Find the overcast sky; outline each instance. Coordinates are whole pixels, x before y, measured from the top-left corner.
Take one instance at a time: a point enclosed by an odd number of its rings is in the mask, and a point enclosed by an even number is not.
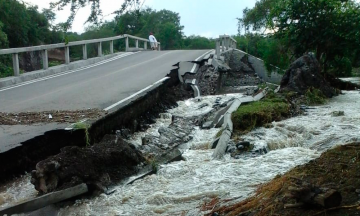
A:
[[[150,7],[156,10],[167,9],[179,13],[181,17],[181,23],[184,27],[184,34],[188,36],[191,35],[199,35],[209,37],[216,37],[223,34],[228,34],[232,35],[237,33],[237,22],[236,18],[242,16],[242,10],[246,7],[254,7],[256,0],[145,0],[143,7]],[[104,16],[105,19],[110,20],[114,17],[111,13],[120,7],[123,1],[124,0],[100,0]],[[79,11],[74,21],[72,31],[79,32],[79,33],[83,32],[85,27],[84,23],[90,12],[90,8],[89,6],[80,10]],[[24,0],[28,3],[38,5],[40,10],[43,8],[48,8],[50,2],[55,0]],[[57,13],[57,22],[65,22],[68,16],[70,9],[68,8]]]

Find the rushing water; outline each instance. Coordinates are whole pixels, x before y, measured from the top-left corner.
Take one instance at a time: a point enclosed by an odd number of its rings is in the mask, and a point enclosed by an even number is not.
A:
[[[282,174],[296,166],[318,157],[325,150],[337,145],[360,140],[360,95],[359,91],[349,91],[330,100],[327,105],[315,107],[307,110],[306,115],[300,116],[279,122],[274,122],[272,128],[259,128],[242,137],[250,141],[257,147],[266,147],[272,151],[264,155],[237,159],[230,158],[228,154],[223,160],[213,160],[211,156],[214,151],[207,148],[219,129],[204,130],[194,127],[193,135],[194,139],[187,144],[183,154],[185,161],[180,161],[162,166],[156,175],[151,175],[126,186],[119,185],[115,193],[108,195],[103,194],[95,198],[79,200],[73,205],[60,209],[59,215],[195,215],[205,214],[200,209],[203,203],[217,197],[224,199],[234,198],[238,201],[244,199],[254,193],[257,185],[270,180],[278,174]],[[200,101],[193,99],[179,103],[179,107],[168,112],[173,115],[198,115],[207,112],[218,96],[204,98]],[[10,187],[4,192],[0,196],[7,197],[11,201],[24,198],[15,198],[13,197],[31,195],[30,185],[24,180],[21,189],[15,185]],[[150,129],[152,134],[156,136],[158,127],[169,125],[171,117],[168,113],[162,118]],[[332,111],[344,111],[344,116],[332,117]],[[139,145],[139,138],[144,134],[138,134],[132,141]],[[234,97],[234,95],[221,96],[222,102]],[[205,103],[210,106],[201,106]]]
[[[344,81],[348,81],[353,83],[360,84],[360,77],[351,77],[347,78],[339,78]]]

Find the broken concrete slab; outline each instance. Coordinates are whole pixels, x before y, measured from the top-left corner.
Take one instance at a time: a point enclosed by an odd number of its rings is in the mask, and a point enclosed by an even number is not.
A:
[[[194,97],[197,98],[201,96],[200,91],[200,90],[197,85],[191,85],[192,90],[193,88],[194,93]]]
[[[155,174],[157,170],[157,166],[170,163],[175,161],[179,161],[183,159],[182,156],[182,152],[178,149],[177,148],[170,150],[170,151],[163,154],[154,159],[154,163],[146,166],[140,171],[139,171],[138,175],[130,177],[124,185],[125,186],[133,183],[138,180],[143,178],[148,175]]]
[[[213,59],[212,64],[218,72],[226,72],[231,70],[231,69],[226,63],[221,60],[217,59]]]
[[[232,55],[238,55],[238,57],[236,58],[240,59],[244,57],[245,56],[247,56],[248,60],[255,72],[257,74],[265,81],[273,83],[280,84],[281,78],[282,80],[282,75],[278,73],[279,69],[280,71],[281,69],[274,66],[272,67],[272,71],[268,71],[268,70],[265,65],[264,61],[241,50],[235,49],[234,48]]]
[[[203,128],[201,129],[209,129],[213,127],[213,121],[208,121],[204,123],[203,123],[201,127]]]
[[[5,214],[9,215],[30,212],[58,202],[74,197],[84,194],[88,192],[88,188],[86,184],[81,184],[76,186],[59,191],[47,194],[18,204],[8,207],[1,209],[0,210],[0,215],[5,215]]]
[[[197,69],[199,68],[198,64],[191,62],[180,62],[176,65],[179,67],[178,71],[178,75],[180,82],[184,82],[183,76],[187,73],[196,73]]]
[[[229,108],[224,115],[224,122],[222,127],[223,129],[223,131],[221,135],[215,150],[213,154],[213,158],[216,159],[221,159],[225,153],[226,151],[227,145],[231,137],[233,130],[233,124],[231,118],[231,114],[238,109],[238,108],[241,104],[241,102],[239,99],[235,99]]]
[[[0,141],[1,139],[0,148],[0,154],[16,147],[21,146],[21,142],[22,143],[33,138],[44,134],[45,132],[53,130],[63,129],[68,125],[66,124],[51,123],[47,124],[25,125],[0,125]]]

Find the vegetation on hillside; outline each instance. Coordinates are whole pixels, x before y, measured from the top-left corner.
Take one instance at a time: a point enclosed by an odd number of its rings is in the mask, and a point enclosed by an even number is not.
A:
[[[328,72],[338,76],[351,76],[352,67],[359,67],[360,63],[360,4],[353,0],[306,0],[302,1],[282,0],[259,0],[253,9],[245,8],[243,17],[239,21],[239,30],[245,29],[246,35],[249,40],[249,53],[252,54],[251,48],[256,47],[257,53],[254,54],[264,59],[267,63],[282,66],[301,56],[306,52],[313,52],[322,66],[323,72]],[[261,52],[263,40],[268,44],[269,49],[264,52]],[[261,42],[257,42],[255,46],[251,45],[251,41],[259,38]],[[262,38],[255,33],[266,33]]]

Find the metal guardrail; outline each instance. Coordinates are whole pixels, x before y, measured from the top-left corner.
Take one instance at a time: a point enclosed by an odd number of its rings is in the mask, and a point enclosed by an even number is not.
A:
[[[103,56],[102,49],[102,43],[110,41],[110,54],[114,54],[114,40],[117,40],[125,38],[125,42],[126,46],[125,50],[129,52],[129,38],[134,39],[135,41],[135,48],[139,48],[139,41],[144,41],[144,49],[147,49],[147,43],[150,41],[147,39],[138,37],[130,35],[125,34],[118,36],[98,39],[70,42],[67,44],[63,43],[44,45],[28,47],[17,48],[3,49],[0,50],[0,55],[12,54],[13,66],[14,72],[14,76],[19,76],[20,72],[19,65],[19,58],[18,54],[21,53],[26,52],[41,51],[42,56],[43,68],[45,70],[49,68],[48,59],[48,50],[58,48],[65,48],[65,64],[70,64],[70,54],[69,50],[71,46],[77,46],[81,45],[83,49],[83,60],[87,60],[87,44],[91,44],[98,43],[98,57]],[[160,44],[158,41],[158,48],[160,51]]]
[[[235,39],[228,35],[220,35],[218,39],[216,39],[216,55],[218,59],[220,57],[221,49],[221,47],[223,52],[230,49],[231,48],[236,48],[237,42]]]

